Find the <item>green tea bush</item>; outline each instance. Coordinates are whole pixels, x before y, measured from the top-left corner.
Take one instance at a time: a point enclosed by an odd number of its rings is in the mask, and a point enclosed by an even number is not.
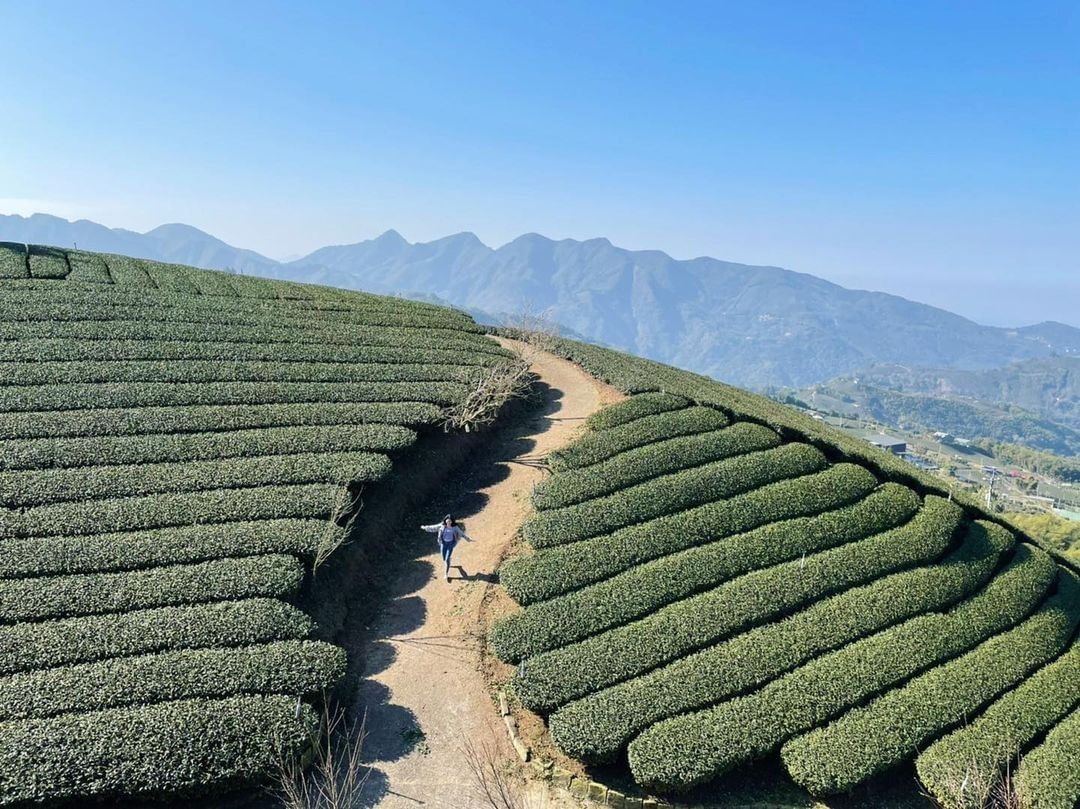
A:
[[[77,711],[88,711],[198,697],[222,697],[237,693],[276,693],[300,696],[331,688],[345,674],[346,658],[343,649],[317,641],[290,640],[236,648],[184,649],[20,673],[0,679],[0,720],[39,718]]]
[[[28,251],[28,259],[30,275],[35,278],[42,278],[57,279],[64,278],[70,271],[64,251],[57,248],[34,245],[30,245]]]
[[[181,604],[258,597],[286,597],[298,591],[304,574],[303,565],[293,557],[286,554],[217,559],[189,565],[169,566],[115,573],[94,573],[36,578],[0,580],[0,623],[59,618],[111,612],[120,612]]]
[[[143,382],[108,384],[66,384],[0,387],[0,409],[7,412],[52,410],[180,406],[209,404],[213,405],[309,402],[425,402],[440,405],[452,404],[465,395],[465,387],[458,383],[443,382],[437,385],[413,382],[334,383],[306,382],[224,382],[211,385],[192,383]]]
[[[813,474],[763,486],[756,490],[618,531],[613,534],[554,548],[512,560],[500,567],[500,581],[515,600],[524,605],[554,597],[602,580],[653,559],[772,523],[835,509],[860,499],[878,484],[873,476],[862,467],[841,464]],[[639,541],[646,534],[649,542]]]
[[[321,544],[334,545],[342,539],[343,530],[324,520],[310,519],[272,519],[255,522],[231,522],[179,526],[170,528],[77,536],[55,536],[5,540],[0,558],[0,579],[130,570],[168,565],[197,563],[219,558],[284,553],[311,561]]]
[[[52,504],[21,510],[0,511],[0,538],[47,536],[74,536],[121,531],[136,531],[202,523],[265,520],[288,518],[327,518],[334,514],[343,490],[339,485],[309,484],[214,490],[185,493],[163,493],[147,496]]]
[[[0,279],[27,278],[29,274],[27,248],[25,244],[5,242],[0,242]]]
[[[0,727],[0,793],[5,803],[41,803],[95,796],[182,793],[194,790],[225,789],[272,776],[280,757],[298,756],[318,728],[318,719],[310,706],[298,703],[293,695],[250,695],[211,700],[198,699],[2,723]]]
[[[393,424],[415,426],[434,425],[440,418],[441,411],[436,405],[417,402],[385,403],[300,402],[280,404],[245,405],[197,405],[182,407],[169,407],[0,413],[0,438],[6,440],[40,438],[61,438],[225,431],[294,426],[324,426],[370,424]]]
[[[549,455],[548,464],[556,472],[584,467],[601,462],[622,452],[669,438],[712,431],[728,426],[729,420],[725,415],[711,408],[699,407],[689,407],[683,409],[647,416],[597,432],[588,433],[568,446]]]
[[[932,739],[956,725],[1003,692],[1021,682],[1029,673],[1056,657],[1067,646],[1080,620],[1080,584],[1063,570],[1059,575],[1060,591],[1050,598],[1036,614],[1012,629],[987,640],[968,653],[934,669],[885,694],[863,707],[854,709],[830,724],[787,742],[781,752],[786,769],[794,780],[815,795],[845,791],[906,759]]]
[[[681,409],[690,405],[690,401],[682,397],[664,393],[649,393],[630,397],[616,404],[606,407],[590,416],[586,422],[586,426],[593,431],[606,430],[651,415]]]
[[[756,691],[703,710],[664,720],[648,728],[629,744],[628,757],[636,781],[651,786],[680,789],[707,782],[741,764],[767,754],[789,738],[805,732],[931,666],[962,653],[982,641],[1013,626],[1037,607],[1056,575],[1057,567],[1047,554],[1031,546],[1019,545],[1008,565],[978,593],[947,612],[924,614],[813,660]]]
[[[81,283],[102,284],[113,284],[112,278],[109,273],[107,264],[101,255],[79,250],[68,250],[66,253],[70,271],[66,277],[69,282],[76,281]]]
[[[920,506],[916,494],[896,484],[888,484],[854,505],[816,516],[773,523],[758,529],[647,562],[601,582],[531,606],[500,621],[492,632],[491,643],[498,656],[510,663],[573,642],[647,614],[663,606],[715,586],[732,577],[884,531],[909,519]],[[873,478],[867,473],[867,486],[873,486]]]
[[[297,608],[275,599],[257,598],[245,600],[169,607],[120,613],[0,626],[0,674],[5,674],[181,648],[215,646],[243,646],[280,640],[305,638],[314,627],[312,620]]]
[[[1075,641],[1070,650],[993,703],[974,721],[937,741],[918,756],[916,766],[921,782],[945,809],[982,809],[989,796],[988,791],[1020,753],[1067,715],[1080,701],[1080,642]]]
[[[540,511],[571,506],[660,476],[710,463],[734,456],[776,447],[781,442],[776,433],[764,427],[746,423],[735,423],[730,427],[712,432],[670,439],[630,450],[588,467],[564,471],[540,483],[533,493],[533,504]]]
[[[923,612],[939,610],[970,594],[990,577],[999,558],[1012,545],[1012,534],[993,524],[968,524],[963,542],[939,563],[893,574],[820,601],[776,623],[767,624],[638,677],[597,692],[562,707],[550,717],[549,726],[556,743],[570,755],[590,761],[609,761],[637,734],[658,721],[712,705],[745,692],[819,655]]]
[[[344,452],[340,453],[313,453],[230,458],[219,460],[110,466],[95,466],[64,469],[24,470],[0,473],[0,503],[9,508],[30,508],[49,504],[121,498],[154,494],[292,484],[365,482],[380,480],[391,471],[391,463],[385,455],[366,452]]]
[[[113,282],[117,287],[132,288],[156,288],[143,264],[140,260],[124,256],[108,254],[99,254],[106,265]],[[66,284],[63,292],[69,292]]]
[[[662,476],[583,503],[542,512],[525,522],[522,529],[523,537],[534,547],[540,549],[574,542],[609,533],[630,525],[639,525],[653,519],[755,489],[766,484],[819,471],[826,466],[826,460],[819,451],[807,445],[789,444],[772,449],[753,453]]]
[[[1016,788],[1025,809],[1073,809],[1080,801],[1080,767],[1076,766],[1080,758],[1080,709],[1074,711],[1048,733],[1042,743],[1022,759],[1016,774]]]
[[[381,424],[342,424],[330,426],[299,426],[198,433],[162,433],[134,436],[97,436],[83,438],[8,440],[0,460],[0,470],[25,470],[90,466],[112,466],[218,460],[230,458],[370,451],[387,453],[404,451],[416,441],[416,432],[405,427]]]
[[[896,570],[935,559],[946,550],[963,515],[959,507],[933,496],[909,523],[897,529],[787,563],[751,572],[709,591],[661,609],[643,619],[568,646],[524,660],[513,679],[514,690],[526,707],[544,713],[592,692],[635,676],[811,601]]]

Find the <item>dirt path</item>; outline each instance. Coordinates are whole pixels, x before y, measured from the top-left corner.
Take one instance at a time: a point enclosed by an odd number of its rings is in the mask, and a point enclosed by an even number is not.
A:
[[[464,518],[472,543],[460,542],[455,552],[450,584],[441,579],[442,567],[434,539],[411,524],[402,527],[399,539],[415,556],[394,587],[392,600],[376,620],[364,652],[365,674],[357,699],[366,709],[365,757],[372,766],[365,805],[393,809],[422,806],[454,809],[480,806],[462,748],[465,739],[495,747],[504,759],[514,756],[483,676],[480,640],[485,600],[495,585],[493,575],[529,511],[532,486],[546,474],[541,463],[546,454],[569,443],[579,431],[585,418],[621,394],[598,382],[572,363],[543,353],[532,366],[545,388],[545,401],[534,417],[497,433],[439,499],[414,517],[416,522],[436,523],[447,510]]]

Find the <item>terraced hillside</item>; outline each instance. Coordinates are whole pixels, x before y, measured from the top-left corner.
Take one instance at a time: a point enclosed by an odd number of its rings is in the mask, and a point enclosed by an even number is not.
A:
[[[773,403],[698,376],[584,344],[565,342],[562,353],[633,396],[593,417],[588,434],[550,460],[554,473],[533,495],[538,514],[523,527],[534,552],[506,562],[500,578],[522,609],[498,622],[490,638],[497,655],[517,666],[511,686],[524,706],[547,717],[552,738],[569,755],[593,763],[625,760],[639,784],[661,790],[682,790],[706,783],[756,759],[778,754],[791,777],[815,795],[842,792],[915,759],[924,786],[948,807],[976,807],[998,773],[1024,752],[1018,783],[1031,807],[1069,807],[1080,798],[1075,729],[1080,690],[1075,642],[1080,615],[1080,580],[1065,564],[954,498],[899,461],[834,433]]]
[[[386,478],[423,433],[441,423],[444,409],[467,397],[472,379],[508,356],[467,317],[443,308],[356,293],[248,278],[108,255],[6,244],[0,246],[0,700],[0,804],[102,795],[189,792],[249,783],[303,746],[318,723],[312,698],[343,676],[344,651],[315,637],[311,568],[341,541],[343,518],[355,507],[362,489]],[[318,637],[332,637],[333,626],[320,625]]]

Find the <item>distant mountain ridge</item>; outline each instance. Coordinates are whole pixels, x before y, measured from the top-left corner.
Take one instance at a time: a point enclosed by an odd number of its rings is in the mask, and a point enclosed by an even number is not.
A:
[[[68,245],[267,276],[393,294],[443,300],[489,320],[499,321],[525,309],[548,312],[554,321],[586,339],[687,368],[742,386],[759,389],[771,385],[803,386],[874,365],[891,364],[976,370],[994,368],[1025,359],[1080,354],[1080,328],[1049,322],[1015,329],[983,326],[953,313],[892,295],[848,289],[816,277],[775,267],[743,265],[705,257],[681,262],[660,251],[633,251],[619,248],[606,239],[556,240],[529,233],[494,249],[467,232],[424,243],[410,243],[395,231],[356,244],[324,247],[297,261],[283,263],[234,247],[187,225],[166,225],[144,234],[38,214],[31,217],[0,216],[0,240]]]

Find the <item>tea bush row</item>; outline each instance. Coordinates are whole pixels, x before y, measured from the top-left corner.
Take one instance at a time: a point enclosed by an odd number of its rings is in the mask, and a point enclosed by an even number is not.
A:
[[[893,574],[820,601],[776,623],[767,624],[648,673],[565,705],[550,716],[549,725],[553,738],[569,755],[591,761],[611,760],[637,734],[658,721],[730,699],[804,663],[814,657],[921,613],[942,609],[972,593],[990,578],[1001,555],[1012,545],[1012,535],[995,524],[968,524],[962,543],[939,563]]]
[[[683,409],[641,417],[631,422],[597,432],[588,433],[568,446],[549,455],[548,464],[556,472],[584,467],[598,463],[628,450],[678,436],[714,431],[728,426],[730,420],[717,410],[703,407],[689,407]]]
[[[182,648],[217,646],[243,646],[280,640],[305,638],[314,627],[313,621],[296,607],[275,599],[258,598],[244,600],[169,607],[47,621],[0,625],[0,675]]]
[[[343,649],[317,641],[291,640],[236,648],[181,649],[150,655],[114,658],[97,662],[20,673],[0,679],[0,721],[43,717],[78,711],[88,711],[198,697],[221,697],[239,693],[278,693],[296,696],[315,693],[332,687],[345,673],[346,657]]]
[[[120,466],[124,465],[202,461],[261,456],[370,451],[388,453],[404,451],[416,441],[416,432],[405,427],[381,424],[344,424],[329,426],[298,426],[197,433],[158,433],[148,435],[51,438],[6,441],[0,461],[0,470],[67,468],[96,465]]]
[[[605,579],[653,559],[760,527],[767,524],[820,513],[852,503],[872,491],[878,482],[866,469],[855,465],[839,464],[817,473],[763,486],[756,490],[618,531],[613,534],[541,551],[511,560],[500,568],[500,581],[518,603],[525,605],[555,597]],[[642,536],[648,536],[648,542],[640,541]]]
[[[36,412],[0,413],[0,439],[62,438],[184,433],[300,426],[322,426],[376,424],[391,424],[415,426],[431,425],[438,422],[442,410],[434,404],[419,402],[323,402],[322,401],[241,405],[195,405],[168,407],[44,411]]]
[[[590,431],[598,431],[612,428],[641,418],[645,416],[682,409],[690,405],[690,401],[680,396],[658,392],[633,396],[613,405],[605,407],[588,417],[586,425]]]
[[[629,744],[628,755],[635,780],[648,786],[683,789],[711,780],[737,766],[767,754],[789,738],[805,732],[931,666],[964,652],[978,643],[1017,624],[1039,604],[1056,575],[1057,567],[1047,554],[1030,546],[1019,544],[1010,563],[978,593],[945,613],[928,613],[855,642],[812,661],[749,694],[721,703],[714,707],[664,720],[648,728]]]
[[[533,494],[533,504],[540,511],[561,508],[606,495],[653,478],[735,456],[776,447],[780,442],[776,433],[764,427],[747,423],[736,423],[722,430],[670,439],[630,450],[588,467],[567,470],[547,479],[537,486]]]
[[[88,501],[170,493],[263,486],[279,486],[291,484],[368,482],[380,480],[391,471],[391,461],[384,455],[366,452],[343,452],[339,453],[313,453],[230,458],[218,460],[114,466],[93,466],[64,469],[21,470],[0,473],[0,504],[10,508],[27,508],[58,503],[79,502],[91,507]]]
[[[1080,619],[1080,584],[1063,569],[1058,575],[1059,589],[1034,615],[1016,627],[987,640],[973,650],[926,673],[885,694],[864,707],[854,709],[832,723],[787,742],[781,752],[785,767],[794,780],[815,795],[845,791],[906,759],[938,735],[956,725],[1003,692],[1021,682],[1031,672],[1059,655],[1069,642]]]
[[[541,512],[524,523],[522,530],[523,536],[534,548],[541,549],[583,540],[710,502],[730,497],[770,483],[819,471],[826,466],[826,460],[819,450],[804,444],[789,444],[772,449],[735,457],[653,479],[583,503]]]
[[[27,249],[25,244],[5,242],[0,242],[0,279],[16,279],[29,277],[29,270]]]
[[[888,484],[851,506],[814,516],[780,522],[651,561],[585,588],[531,606],[502,620],[493,630],[490,641],[499,658],[511,662],[573,642],[637,618],[668,604],[719,584],[731,577],[891,529],[910,518],[920,506],[916,494],[897,484]]]
[[[112,612],[120,612],[191,603],[258,597],[286,597],[299,589],[304,573],[303,565],[289,554],[216,559],[199,563],[112,573],[94,573],[36,578],[0,580],[0,622],[15,622],[69,617]]]
[[[1015,777],[1017,791],[1024,806],[1033,809],[1073,809],[1080,801],[1080,767],[1076,766],[1080,758],[1080,709],[1073,711],[1070,715],[1049,732],[1042,743],[1024,757],[1019,766]]]
[[[795,561],[751,572],[714,589],[663,608],[642,619],[580,642],[524,660],[513,679],[513,688],[525,706],[542,713],[683,656],[734,633],[851,586],[869,581],[883,574],[935,559],[946,550],[963,514],[958,507],[939,498],[929,498],[917,515],[902,527]]]
[[[936,742],[919,755],[916,764],[920,781],[946,809],[981,809],[989,797],[988,791],[1023,750],[1067,715],[1080,701],[1080,641],[1075,641],[1070,650],[993,703],[973,722],[955,731]]]

